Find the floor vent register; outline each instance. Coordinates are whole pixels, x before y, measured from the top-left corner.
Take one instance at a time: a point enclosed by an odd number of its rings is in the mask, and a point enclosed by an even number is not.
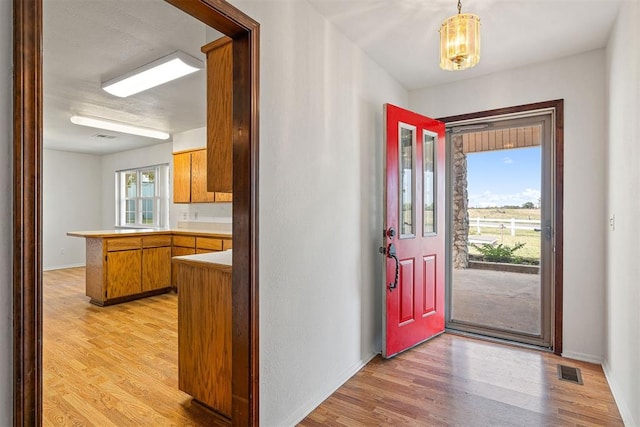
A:
[[[582,385],[583,383],[581,372],[579,368],[558,364],[558,379]]]

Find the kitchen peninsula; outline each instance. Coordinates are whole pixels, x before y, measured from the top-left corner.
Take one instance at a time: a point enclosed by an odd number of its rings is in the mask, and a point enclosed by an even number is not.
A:
[[[109,305],[168,292],[176,288],[178,279],[171,263],[172,256],[194,254],[228,250],[232,245],[231,233],[204,230],[178,229],[157,231],[149,229],[119,229],[115,230],[82,231],[68,232],[69,236],[82,237],[86,239],[86,295],[90,297],[90,303],[100,306]]]

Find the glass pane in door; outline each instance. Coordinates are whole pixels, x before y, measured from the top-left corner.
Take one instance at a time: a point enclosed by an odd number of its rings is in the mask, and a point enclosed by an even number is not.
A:
[[[423,136],[423,166],[424,170],[423,187],[423,202],[424,206],[423,221],[423,235],[428,235],[436,232],[436,225],[435,221],[436,215],[436,206],[434,202],[436,199],[436,172],[435,167],[436,151],[436,139],[437,135],[425,132]]]
[[[415,236],[414,220],[415,218],[414,206],[415,184],[414,168],[415,162],[414,156],[415,150],[415,127],[408,125],[400,124],[400,130],[399,158],[400,182],[400,238]]]

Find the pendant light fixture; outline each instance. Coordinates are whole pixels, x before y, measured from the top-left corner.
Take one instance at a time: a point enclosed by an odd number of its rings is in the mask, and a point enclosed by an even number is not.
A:
[[[440,67],[444,70],[461,70],[475,66],[480,61],[480,19],[476,14],[461,13],[461,0],[458,0],[458,14],[448,18],[443,23],[440,30]]]

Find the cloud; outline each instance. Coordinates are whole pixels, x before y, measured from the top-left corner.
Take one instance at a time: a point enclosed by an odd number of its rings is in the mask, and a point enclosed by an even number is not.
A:
[[[506,164],[512,164],[513,162],[513,160],[512,159],[508,157],[504,157],[503,161],[505,165]]]
[[[488,207],[512,205],[515,206],[520,206],[527,202],[533,202],[537,207],[541,194],[540,190],[527,188],[521,192],[512,194],[499,194],[486,191],[479,194],[470,194],[468,204],[469,207]]]

